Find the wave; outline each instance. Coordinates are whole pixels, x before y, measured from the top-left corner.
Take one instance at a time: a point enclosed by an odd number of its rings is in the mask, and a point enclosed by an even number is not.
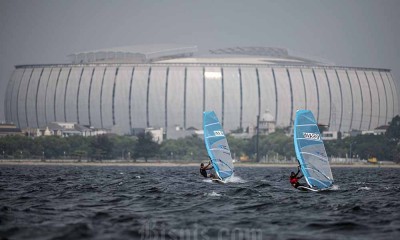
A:
[[[338,191],[340,189],[339,185],[332,185],[332,188],[330,190],[334,191]]]
[[[204,193],[204,196],[217,197],[222,196],[222,194],[220,194],[214,191],[210,192],[212,193]]]
[[[331,232],[336,231],[344,231],[361,230],[365,230],[370,228],[368,226],[353,222],[349,221],[345,221],[343,222],[323,223],[311,223],[307,225],[307,227],[315,229],[320,229],[322,230]]]
[[[358,191],[367,190],[367,191],[371,190],[371,188],[366,186],[362,187],[361,187],[356,190]]]
[[[225,181],[227,182],[225,183],[245,183],[248,181],[246,181],[240,177],[233,175]]]

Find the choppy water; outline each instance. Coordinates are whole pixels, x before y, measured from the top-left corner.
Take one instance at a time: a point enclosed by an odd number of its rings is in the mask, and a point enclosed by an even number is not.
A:
[[[236,168],[236,181],[226,184],[212,183],[201,178],[196,167],[156,167],[64,166],[0,166],[0,239],[83,239],[87,238],[106,239],[376,239],[400,239],[400,169],[380,168],[332,168],[337,190],[321,193],[303,192],[293,189],[288,182],[289,168]]]

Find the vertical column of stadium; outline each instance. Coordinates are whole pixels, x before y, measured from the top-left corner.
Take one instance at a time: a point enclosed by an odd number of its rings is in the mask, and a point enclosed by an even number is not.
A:
[[[82,68],[79,81],[78,83],[77,98],[76,110],[77,114],[77,123],[80,124],[79,113],[79,98],[80,88],[82,77],[84,71],[84,67],[82,67]]]
[[[275,122],[278,123],[278,99],[277,84],[276,79],[275,72],[274,68],[272,68],[272,72],[274,81],[275,93],[275,105],[276,113]]]
[[[388,106],[387,108],[388,104],[388,98],[387,94],[386,85],[381,73],[381,71],[379,71],[379,74],[381,78],[382,82],[384,86],[386,101],[386,113],[385,122],[385,126],[388,122]],[[393,93],[392,94],[393,96]]]
[[[314,78],[316,86],[317,98],[317,105],[318,103],[317,108],[318,109],[317,112],[318,110],[317,117],[317,124],[319,123],[320,109],[320,105],[319,92],[318,83],[316,77],[314,68],[313,67],[312,71]]]
[[[238,70],[239,72],[240,88],[240,122],[239,126],[241,130],[242,129],[242,125],[243,111],[243,93],[242,78],[241,69],[240,66]]]
[[[257,84],[258,94],[258,115],[260,118],[261,112],[261,94],[260,81],[258,68],[256,67]],[[259,119],[258,120],[259,122]],[[258,123],[257,124],[258,126]]]
[[[368,128],[369,129],[371,128],[372,116],[372,96],[371,89],[367,75],[365,71],[364,72],[364,76],[365,74],[366,81],[368,85],[368,89],[370,94],[370,115],[369,113],[370,118]]]
[[[340,92],[341,98],[340,96],[341,102],[341,113],[339,127],[339,131],[341,131],[342,120],[343,116],[343,96],[341,84],[340,82],[338,73],[336,69],[335,70],[335,71],[337,78],[339,86]]]
[[[129,115],[129,121],[130,133],[132,133],[132,125],[131,108],[131,104],[132,92],[132,88],[133,78],[135,70],[135,67],[133,67],[131,75],[129,90],[129,103],[128,107]]]
[[[62,69],[60,66],[59,71],[57,78],[56,83],[54,90],[53,105],[53,118],[55,122],[56,119],[56,105],[57,91],[56,91],[58,84]]]
[[[11,117],[12,119],[17,121],[18,122],[19,115],[18,112],[18,101],[20,89],[21,83],[26,71],[26,69],[25,67],[21,76],[18,81],[18,85],[14,84],[13,89],[13,93],[11,97],[11,110],[13,109],[12,107],[12,103],[16,104],[15,110],[16,112],[13,117],[12,110],[11,113]],[[14,101],[13,97],[15,94],[15,90],[16,92],[15,100]],[[17,89],[14,88],[17,86]],[[15,115],[15,119],[14,117]]]
[[[377,91],[378,99],[378,117],[377,115],[378,119],[378,123],[377,125],[379,125],[379,122],[380,110],[381,112],[380,107],[380,97],[378,85],[376,81],[375,75],[374,75],[372,71],[372,74],[371,74],[373,78]],[[376,127],[378,126],[374,126]]]
[[[165,108],[165,129],[167,129],[168,125],[168,120],[167,116],[168,110],[168,103],[167,105],[168,97],[167,99],[168,95],[168,85],[169,71],[169,67],[167,67],[166,73],[165,90],[165,102],[164,100]]]
[[[395,109],[395,104],[398,100],[398,95],[397,93],[398,87],[396,86],[396,82],[393,82],[393,86],[391,82],[393,81],[391,76],[390,78],[387,70],[387,72],[385,73],[388,79],[391,86],[393,97],[393,116],[397,115],[396,114]],[[394,92],[393,90],[394,88]],[[396,97],[396,101],[395,99]]]
[[[305,105],[305,109],[307,109],[307,93],[305,84],[303,72],[301,68],[300,67],[300,71],[302,79],[303,86],[304,92],[304,96],[305,100],[304,101]]]
[[[149,120],[149,96],[150,86],[151,72],[152,68],[151,67],[149,68],[148,77],[147,87],[146,104],[146,123],[147,127],[150,127]]]
[[[116,81],[119,69],[119,67],[117,67],[116,70],[114,78],[114,80],[112,94],[112,121],[114,126],[116,125],[115,118],[115,97]]]
[[[363,92],[361,88],[361,85],[359,77],[357,72],[355,69],[355,72],[358,82],[360,88],[361,96],[361,118],[359,130],[361,130],[362,124],[364,117],[364,110],[363,106],[364,108]]]
[[[90,127],[92,125],[91,118],[90,110],[91,110],[90,104],[91,92],[93,78],[95,70],[95,67],[93,67],[93,68],[90,81],[89,86],[88,102],[88,111],[89,123]]]
[[[44,69],[45,68],[42,68],[39,78],[38,83],[36,88],[35,103],[35,110],[36,120],[37,126],[35,127],[39,128],[38,110],[38,109],[37,105],[38,107],[37,101],[38,103],[38,95],[39,87],[41,80]],[[27,120],[28,122],[28,119]]]
[[[103,128],[102,108],[102,103],[103,87],[105,76],[105,72],[106,74],[107,67],[105,67],[104,70],[101,84],[100,93],[100,116],[101,128]]]
[[[27,116],[27,107],[26,109],[27,97],[29,88],[29,84],[33,73],[33,68],[30,74],[30,76],[28,80],[28,84],[25,94],[25,115]],[[17,113],[18,126],[21,127],[20,123],[19,112],[19,102],[18,100],[17,106]],[[29,128],[29,124],[27,121],[27,125]],[[18,94],[18,98],[19,100],[19,92]],[[27,117],[25,118],[27,119]]]
[[[329,95],[329,104],[330,108],[329,113],[329,118],[328,123],[330,127],[331,121],[332,105],[332,96],[331,89],[328,77],[326,70],[325,68],[324,71],[328,87]]]
[[[291,105],[290,120],[290,125],[294,124],[293,123],[293,105],[294,107],[293,100],[293,95],[292,84],[291,77],[289,71],[289,70],[287,67],[286,69],[289,81],[290,91],[291,101]]]
[[[66,82],[66,84],[64,96],[64,122],[67,122],[66,117],[66,101],[67,103],[66,99],[68,86],[70,75],[72,68],[73,67],[70,67]]]
[[[183,121],[184,129],[186,129],[186,108],[187,104],[186,102],[187,80],[187,67],[185,67],[184,74],[184,95],[183,112],[183,119],[184,117]],[[164,116],[167,118],[167,115]]]
[[[52,74],[53,68],[50,69],[49,77],[48,77],[45,89],[45,97],[44,95],[45,101],[44,101],[46,105],[47,103],[47,95],[48,87],[50,80],[50,78]],[[46,125],[48,123],[47,116],[47,108],[45,105],[44,110],[44,115]]]

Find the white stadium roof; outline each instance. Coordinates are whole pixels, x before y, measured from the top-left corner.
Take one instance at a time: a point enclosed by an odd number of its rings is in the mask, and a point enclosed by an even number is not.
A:
[[[145,63],[152,62],[159,59],[163,59],[192,56],[194,52],[197,52],[197,46],[182,45],[166,44],[159,44],[155,45],[140,45],[120,47],[105,49],[74,53],[67,56],[72,60],[73,63],[83,63],[106,62],[122,62]]]
[[[159,44],[155,45],[138,45],[113,48],[74,53],[68,56],[73,64],[88,63],[178,63],[182,64],[189,63],[206,63],[229,64],[273,64],[296,65],[326,65],[320,62],[298,57],[290,56],[287,49],[271,47],[239,47],[223,48],[214,50],[210,50],[208,54],[196,54],[199,56],[194,56],[198,51],[197,46],[169,44]]]

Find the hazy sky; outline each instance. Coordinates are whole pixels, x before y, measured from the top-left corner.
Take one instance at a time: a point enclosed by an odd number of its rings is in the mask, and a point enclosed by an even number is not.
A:
[[[65,1],[43,0],[39,1],[11,0],[0,0],[0,121],[4,120],[4,103],[5,89],[15,65],[23,64],[62,63],[68,62],[67,55],[74,52],[138,44],[171,43],[197,45],[200,50],[204,50],[223,47],[244,46],[262,46],[283,47],[307,57],[316,57],[328,60],[338,65],[386,68],[392,69],[396,80],[400,80],[400,0],[332,0],[319,1],[315,0],[267,1],[206,0],[194,1],[117,1],[71,0]]]

